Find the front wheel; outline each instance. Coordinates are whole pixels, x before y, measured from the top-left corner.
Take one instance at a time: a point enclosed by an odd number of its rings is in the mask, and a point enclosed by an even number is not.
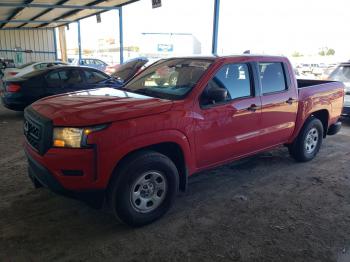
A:
[[[178,172],[176,167],[172,161],[164,155],[153,151],[143,151],[135,154],[127,159],[119,170],[114,176],[109,191],[109,202],[115,215],[125,223],[133,227],[142,226],[148,224],[159,218],[166,213],[173,203],[178,189]]]
[[[312,160],[317,154],[321,146],[323,138],[323,131],[324,133],[322,122],[318,119],[314,117],[310,117],[304,125],[299,134],[295,140],[292,144],[288,146],[289,151],[292,157],[296,160],[300,162],[306,162]]]

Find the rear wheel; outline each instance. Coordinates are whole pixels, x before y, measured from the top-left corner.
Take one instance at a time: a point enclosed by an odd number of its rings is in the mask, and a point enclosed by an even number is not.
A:
[[[304,125],[294,142],[290,145],[288,147],[290,153],[293,158],[300,162],[306,162],[312,160],[317,154],[319,150],[322,143],[323,137],[323,131],[324,133],[322,122],[318,119],[312,116]]]
[[[136,154],[127,159],[119,170],[114,176],[110,186],[109,195],[109,202],[114,213],[117,217],[125,223],[131,226],[142,226],[150,223],[159,218],[166,213],[173,203],[178,189],[178,172],[176,167],[172,161],[166,156],[156,152],[150,151],[143,151]]]

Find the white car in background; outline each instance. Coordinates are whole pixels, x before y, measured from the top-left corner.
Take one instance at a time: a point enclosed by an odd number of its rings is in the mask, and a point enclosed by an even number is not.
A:
[[[10,78],[22,76],[23,75],[36,70],[47,68],[52,66],[63,65],[68,65],[68,64],[63,62],[57,61],[47,61],[43,62],[32,62],[25,64],[22,65],[15,68],[5,68],[4,73],[3,80],[6,80]]]

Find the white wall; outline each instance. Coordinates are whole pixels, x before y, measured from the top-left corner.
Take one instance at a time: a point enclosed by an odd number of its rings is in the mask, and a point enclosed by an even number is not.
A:
[[[32,50],[32,53],[27,53],[23,52],[23,63],[34,61],[40,61],[55,60],[55,44],[53,30],[51,29],[22,29],[20,30],[0,30],[0,58],[13,59],[15,60],[16,52],[14,52],[15,48],[19,47],[23,50]]]

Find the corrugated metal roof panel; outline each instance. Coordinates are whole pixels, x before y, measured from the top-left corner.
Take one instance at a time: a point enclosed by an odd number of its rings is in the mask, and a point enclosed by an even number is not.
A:
[[[84,9],[84,10],[72,8],[38,7],[26,7],[0,6],[0,20],[5,21],[9,19],[18,22],[9,22],[0,24],[0,28],[12,28],[16,27],[35,28],[40,26],[49,27],[53,27],[67,23],[68,22],[60,23],[59,20],[74,21],[98,13],[102,12],[105,10],[97,9]],[[103,7],[113,7],[125,4],[139,0],[68,0],[63,3],[63,5],[72,5],[87,6],[91,5]],[[62,0],[35,0],[31,1],[19,0],[12,0],[10,1],[0,1],[0,4],[6,5],[7,4],[24,4],[30,2],[29,4],[43,4],[54,5],[62,2]],[[19,23],[20,20],[31,21],[29,20],[38,21],[47,21],[47,23]],[[57,24],[52,22],[58,20]]]

